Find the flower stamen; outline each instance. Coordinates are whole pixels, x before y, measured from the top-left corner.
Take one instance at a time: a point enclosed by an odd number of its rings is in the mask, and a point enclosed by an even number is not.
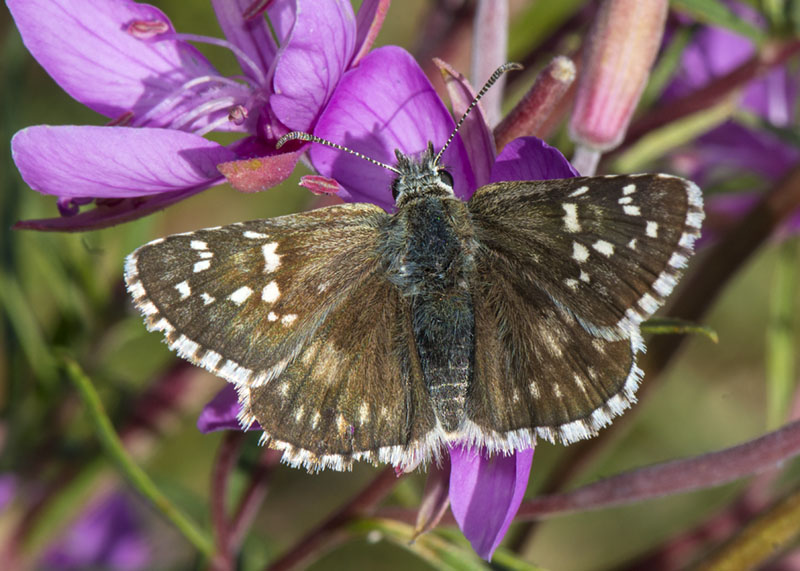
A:
[[[154,117],[166,113],[186,99],[188,92],[201,86],[205,86],[210,90],[216,87],[219,94],[215,97],[207,99],[193,109],[184,113],[180,117],[173,119],[172,124],[174,128],[181,128],[175,125],[185,126],[191,121],[187,117],[194,119],[204,113],[209,113],[208,105],[214,102],[224,102],[213,108],[213,111],[233,106],[240,100],[249,97],[249,89],[240,83],[222,76],[209,75],[194,78],[184,83],[169,93],[156,105],[151,108],[136,121],[136,125],[142,125]]]
[[[203,43],[225,48],[232,52],[240,62],[243,67],[247,67],[250,72],[252,72],[253,76],[260,85],[266,85],[267,81],[264,73],[256,62],[242,50],[227,40],[206,36],[193,34],[179,33],[164,35],[161,39],[173,39]]]

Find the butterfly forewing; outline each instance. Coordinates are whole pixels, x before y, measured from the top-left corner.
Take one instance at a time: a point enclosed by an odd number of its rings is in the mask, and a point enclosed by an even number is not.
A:
[[[470,440],[496,450],[511,450],[530,445],[536,436],[567,443],[592,436],[633,402],[642,373],[636,364],[636,353],[644,348],[638,326],[661,305],[674,286],[691,252],[703,218],[701,197],[694,183],[666,175],[633,175],[492,184],[478,190],[469,204],[479,246],[476,256],[476,278],[473,288],[476,328],[474,381],[467,408]]]
[[[284,461],[313,470],[325,468],[345,469],[357,458],[411,466],[438,453],[435,419],[425,391],[407,308],[382,269],[378,245],[388,215],[378,207],[352,203],[269,220],[259,220],[171,236],[145,245],[130,255],[125,269],[128,286],[150,329],[163,331],[170,346],[183,357],[236,384],[242,406],[241,420],[244,426],[258,420],[270,445],[284,451]]]
[[[494,257],[495,274],[512,280],[521,291],[540,290],[567,311],[572,312],[587,329],[608,339],[617,340],[627,338],[662,304],[673,288],[698,236],[703,216],[700,190],[691,182],[667,175],[623,175],[543,181],[499,183],[480,188],[469,202],[477,239]]]
[[[130,255],[126,264],[126,281],[137,306],[145,316],[148,327],[164,333],[171,348],[187,359],[236,384],[259,385],[277,376],[314,334],[328,313],[349,298],[350,291],[376,271],[379,260],[375,252],[381,222],[387,215],[379,208],[364,204],[350,204],[267,220],[253,221],[177,235],[151,242]]]

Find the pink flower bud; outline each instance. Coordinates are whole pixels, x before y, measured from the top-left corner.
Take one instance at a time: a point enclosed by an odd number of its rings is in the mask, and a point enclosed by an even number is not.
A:
[[[668,0],[605,0],[601,6],[588,38],[578,81],[575,105],[569,128],[571,138],[579,145],[598,151],[606,151],[617,147],[623,139],[629,123],[646,83],[661,41],[668,7]]]

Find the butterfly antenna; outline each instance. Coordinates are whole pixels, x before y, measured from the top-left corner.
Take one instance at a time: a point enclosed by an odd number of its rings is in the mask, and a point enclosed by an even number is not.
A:
[[[384,168],[398,174],[402,173],[396,168],[369,157],[359,152],[308,133],[298,131],[294,131],[288,133],[280,138],[276,144],[276,149],[281,147],[287,142],[291,140],[299,140],[318,143],[328,146],[335,149],[343,151],[367,161],[373,164]]]
[[[444,145],[435,157],[434,164],[438,164],[441,157],[452,141],[469,114],[485,94],[504,73],[513,70],[519,70],[523,69],[523,65],[513,62],[509,62],[497,68],[475,97],[461,117]]]

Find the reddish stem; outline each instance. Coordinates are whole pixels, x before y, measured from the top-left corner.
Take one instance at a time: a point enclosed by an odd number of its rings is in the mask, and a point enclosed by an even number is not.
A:
[[[335,541],[344,526],[357,517],[367,515],[372,512],[374,508],[399,482],[399,478],[395,473],[394,467],[384,468],[371,483],[354,497],[337,512],[310,532],[285,554],[267,568],[271,571],[281,571],[291,569],[298,566],[319,551]]]
[[[244,440],[245,432],[231,431],[225,433],[218,452],[212,471],[210,495],[210,507],[212,526],[216,544],[216,553],[210,567],[216,571],[225,571],[234,569],[233,551],[230,544],[230,527],[226,511],[226,495],[231,474],[236,465],[240,449]]]

